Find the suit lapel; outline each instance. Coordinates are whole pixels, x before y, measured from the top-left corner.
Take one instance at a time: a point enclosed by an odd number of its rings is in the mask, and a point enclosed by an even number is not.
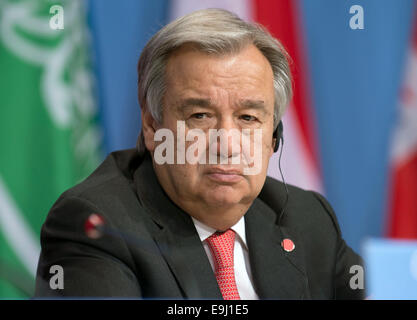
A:
[[[148,153],[143,162],[137,170],[134,175],[135,182],[138,194],[140,200],[152,219],[158,226],[153,236],[162,254],[186,298],[201,299],[221,299],[222,297],[215,277],[200,239],[190,216],[173,203],[168,197],[160,185],[154,172],[149,154]]]
[[[167,228],[154,237],[161,251],[171,270],[178,282],[186,298],[197,299],[223,299],[219,289],[214,275],[201,242],[198,236],[191,235],[185,236],[177,236]]]
[[[295,233],[287,228],[279,228],[275,223],[277,215],[274,211],[261,200],[257,198],[245,215],[246,229],[251,267],[254,284],[258,294],[261,299],[300,299],[309,297],[308,292],[307,278],[305,273],[301,243],[297,239]],[[295,244],[295,249],[291,252],[285,252],[281,246],[281,240],[286,237],[290,238]]]

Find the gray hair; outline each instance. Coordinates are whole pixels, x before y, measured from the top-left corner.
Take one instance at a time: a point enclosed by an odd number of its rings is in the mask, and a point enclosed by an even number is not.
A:
[[[168,58],[173,51],[186,44],[191,44],[198,50],[210,54],[218,54],[237,53],[249,44],[255,45],[268,60],[272,68],[274,79],[275,100],[274,105],[274,128],[276,128],[292,97],[292,80],[289,65],[289,56],[280,42],[271,36],[269,32],[260,25],[245,22],[236,15],[228,11],[220,9],[203,9],[177,19],[164,27],[152,37],[143,50],[138,63],[138,97],[141,107],[148,109],[155,121],[162,122],[163,97],[165,92],[165,71]],[[146,151],[142,129],[137,142],[138,151],[142,154]]]

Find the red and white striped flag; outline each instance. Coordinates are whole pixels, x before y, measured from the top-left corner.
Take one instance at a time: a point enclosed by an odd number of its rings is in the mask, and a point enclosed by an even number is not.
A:
[[[395,238],[417,238],[417,14],[415,20],[413,34],[405,71],[405,77],[399,104],[399,115],[393,139],[391,170],[391,194],[390,198],[388,232],[388,236]]]
[[[294,80],[294,98],[287,112],[283,118],[285,146],[282,157],[282,169],[286,182],[307,189],[323,192],[319,163],[316,138],[314,115],[310,93],[308,68],[305,57],[306,53],[303,46],[304,41],[302,36],[301,19],[299,18],[298,1],[290,0],[207,0],[203,1],[187,0],[172,0],[170,19],[174,19],[199,9],[208,8],[222,8],[235,13],[244,20],[258,22],[265,26],[284,46],[293,60],[292,69]],[[275,178],[281,179],[278,167],[278,160],[279,154],[275,153],[271,159],[267,174]]]

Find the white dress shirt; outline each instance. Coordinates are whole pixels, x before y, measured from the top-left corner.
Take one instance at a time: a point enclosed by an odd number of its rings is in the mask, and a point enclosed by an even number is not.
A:
[[[257,300],[259,298],[254,289],[250,265],[248,249],[246,240],[245,227],[245,221],[243,216],[231,229],[236,233],[234,248],[234,270],[236,283],[240,298],[246,300]],[[212,268],[214,273],[214,264],[212,255],[208,244],[205,240],[218,230],[209,227],[198,220],[192,217],[196,229],[202,242]]]

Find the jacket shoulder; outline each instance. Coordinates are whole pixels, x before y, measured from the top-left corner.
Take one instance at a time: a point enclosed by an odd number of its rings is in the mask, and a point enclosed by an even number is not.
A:
[[[133,173],[139,165],[141,160],[134,148],[111,153],[107,157],[91,175],[81,182],[73,187],[62,193],[52,207],[47,218],[46,223],[58,215],[62,218],[63,211],[67,219],[76,219],[76,217],[81,216],[86,220],[85,211],[83,215],[80,210],[75,210],[76,206],[81,204],[91,212],[100,214],[109,224],[122,229],[131,224],[132,219],[137,220],[141,220],[141,205],[136,193],[133,178]]]
[[[287,184],[287,189],[284,183],[268,176],[259,197],[279,215],[283,211],[282,223],[292,225],[298,229],[302,229],[307,228],[311,231],[315,229],[320,229],[320,227],[327,227],[334,230],[339,236],[341,233],[337,218],[331,205],[323,196],[317,192],[303,189],[293,185]]]
[[[83,197],[110,189],[117,190],[122,185],[129,185],[133,179],[132,176],[135,169],[140,163],[140,158],[135,149],[127,149],[110,153],[105,159],[97,168],[97,169],[81,182],[64,192],[61,196],[68,197]]]

